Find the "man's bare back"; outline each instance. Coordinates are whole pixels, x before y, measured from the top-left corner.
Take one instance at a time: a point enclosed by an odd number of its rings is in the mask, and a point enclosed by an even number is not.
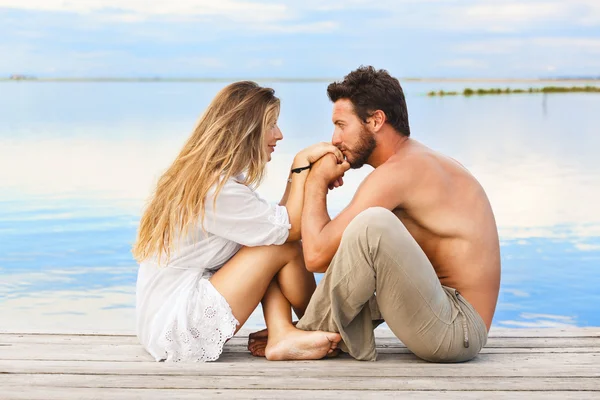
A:
[[[479,183],[464,167],[454,160],[432,150],[410,138],[385,164],[386,173],[393,172],[387,179],[403,179],[403,174],[411,174],[410,179],[405,180],[403,205],[393,210],[394,214],[400,219],[423,250],[431,262],[442,285],[456,288],[473,306],[483,319],[489,331],[496,305],[500,282],[500,256],[498,235],[495,221],[488,198]]]

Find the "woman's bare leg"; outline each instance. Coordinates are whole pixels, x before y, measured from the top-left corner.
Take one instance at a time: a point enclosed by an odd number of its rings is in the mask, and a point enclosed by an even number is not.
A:
[[[316,282],[313,274],[306,269],[302,249],[300,242],[295,242],[293,245],[297,247],[297,255],[283,268],[277,273],[277,281],[282,292],[285,297],[290,303],[297,317],[300,318],[303,316],[312,295],[316,288]]]
[[[316,286],[313,275],[306,275],[302,251],[298,243],[288,243],[278,246],[244,247],[211,278],[211,283],[227,300],[240,324],[243,325],[259,303],[266,292],[267,287],[275,277],[283,288],[283,292],[289,296],[289,301],[294,309],[303,314]]]
[[[292,322],[290,304],[281,291],[276,280],[273,280],[268,287],[262,302],[265,320],[270,332],[265,350],[265,357],[270,360],[311,359],[320,359],[336,350],[340,338],[339,334],[316,331],[309,332],[296,329]]]
[[[290,301],[292,308],[298,318],[302,318],[309,303],[310,299],[316,288],[316,283],[314,275],[306,269],[301,245],[299,242],[295,242],[298,246],[298,256],[279,271],[276,278],[281,290],[288,301]],[[262,354],[257,354],[264,357],[264,350],[268,334],[267,328],[250,334],[250,339],[260,339],[265,343],[262,343]]]
[[[210,280],[213,285],[227,301],[231,308],[234,315],[240,323],[238,329],[245,323],[262,298],[265,314],[268,318],[267,325],[271,329],[269,342],[268,346],[274,350],[267,355],[272,359],[310,359],[321,358],[327,354],[331,349],[336,347],[340,339],[338,333],[314,332],[306,332],[298,330],[292,325],[290,303],[283,294],[274,278],[281,271],[286,268],[298,268],[302,256],[298,244],[290,243],[279,246],[244,247],[216,273]],[[301,297],[295,299],[296,305],[301,308],[307,301]],[[294,282],[284,279],[285,286],[289,286]],[[296,292],[290,288],[292,298]]]
[[[276,279],[284,296],[289,300],[296,315],[299,319],[303,316],[312,295],[316,288],[316,283],[314,274],[306,269],[302,249],[300,242],[294,242],[297,244],[298,256],[296,257],[277,274]],[[265,357],[268,335],[268,330],[264,329],[249,335],[248,349],[254,356]]]

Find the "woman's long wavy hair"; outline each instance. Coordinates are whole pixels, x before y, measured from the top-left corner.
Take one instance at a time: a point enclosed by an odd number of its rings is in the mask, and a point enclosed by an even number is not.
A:
[[[153,256],[160,262],[170,259],[172,249],[177,238],[203,224],[205,213],[205,201],[210,189],[215,186],[214,198],[215,200],[226,181],[231,177],[244,173],[246,177],[242,183],[252,187],[257,186],[263,179],[268,156],[264,141],[266,131],[270,129],[277,120],[280,108],[279,98],[275,97],[273,89],[261,87],[254,82],[244,81],[228,85],[219,92],[203,114],[192,134],[173,163],[161,177],[140,222],[137,239],[132,252],[138,263]]]

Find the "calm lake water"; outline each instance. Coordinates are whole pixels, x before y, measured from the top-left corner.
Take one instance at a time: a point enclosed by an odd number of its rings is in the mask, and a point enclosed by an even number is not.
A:
[[[136,264],[129,253],[144,202],[161,172],[169,165],[207,104],[225,83],[72,83],[0,82],[0,331],[37,330],[134,332]],[[489,195],[499,226],[502,248],[502,286],[494,325],[500,327],[600,326],[600,118],[600,94],[506,95],[502,96],[430,98],[424,95],[428,90],[465,88],[463,83],[409,83],[405,85],[413,138],[460,161],[479,179]],[[280,125],[285,137],[269,166],[269,176],[259,190],[262,196],[277,202],[283,191],[291,159],[298,150],[317,141],[331,140],[330,104],[325,93],[326,83],[260,83],[274,87],[282,102]],[[345,186],[330,194],[329,206],[332,215],[342,209],[370,169],[348,172]],[[482,83],[471,87],[530,87],[526,84]],[[255,326],[264,324],[259,312],[248,323]]]

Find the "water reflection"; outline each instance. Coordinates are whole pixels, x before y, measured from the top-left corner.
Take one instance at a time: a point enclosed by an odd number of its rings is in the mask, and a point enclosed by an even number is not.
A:
[[[167,167],[190,131],[198,114],[222,84],[24,84],[4,83],[0,85],[0,105],[4,113],[0,121],[0,282],[0,309],[5,317],[0,320],[0,330],[67,328],[116,331],[133,330],[134,287],[136,268],[129,251],[143,203],[159,174]],[[579,326],[600,325],[600,317],[591,305],[600,303],[598,266],[600,259],[600,184],[600,161],[596,155],[600,139],[594,130],[600,118],[594,111],[600,104],[599,95],[583,94],[531,95],[431,98],[421,95],[432,89],[453,89],[416,83],[406,85],[413,137],[459,160],[476,175],[488,193],[497,218],[502,242],[503,270],[502,289],[494,325],[510,327]],[[285,137],[269,168],[269,175],[259,191],[267,198],[276,202],[283,191],[287,171],[296,150],[331,136],[330,105],[324,95],[325,84],[273,84],[283,102],[280,124]],[[345,186],[331,193],[328,204],[333,215],[345,206],[369,169],[348,172]],[[250,322],[256,325],[263,323],[258,313]]]

